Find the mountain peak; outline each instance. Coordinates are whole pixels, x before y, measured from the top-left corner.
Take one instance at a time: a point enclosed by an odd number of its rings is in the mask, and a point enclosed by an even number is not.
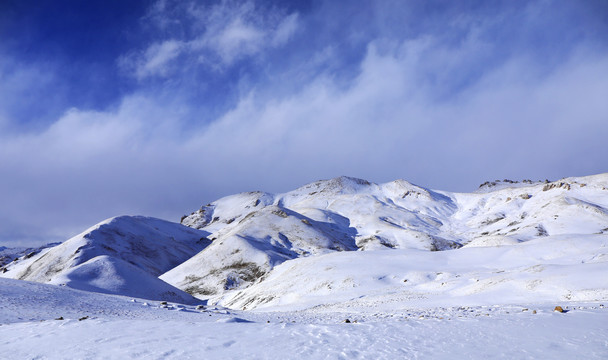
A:
[[[323,193],[344,194],[357,192],[374,184],[366,180],[353,177],[343,176],[332,178],[333,179],[320,180],[310,183],[299,188],[292,192],[304,191],[313,192],[312,196],[317,193]]]

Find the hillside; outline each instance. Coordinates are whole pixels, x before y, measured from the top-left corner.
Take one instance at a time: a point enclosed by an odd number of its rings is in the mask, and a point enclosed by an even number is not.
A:
[[[574,239],[564,234],[539,238],[515,245],[472,247],[466,246],[458,250],[435,252],[415,250],[368,251],[330,254],[293,260],[275,267],[268,277],[243,290],[230,292],[214,298],[212,302],[236,309],[272,309],[299,310],[308,309],[316,312],[329,313],[345,309],[360,313],[374,313],[381,309],[395,311],[405,308],[487,306],[495,304],[556,303],[575,301],[599,301],[608,299],[608,235],[579,235]]]
[[[122,216],[106,220],[56,246],[45,249],[35,254],[29,254],[5,267],[2,277],[61,285],[77,289],[113,294],[119,294],[144,298],[190,302],[195,301],[189,295],[159,280],[158,276],[190,258],[210,243],[205,236],[206,232],[158,219],[138,216]]]

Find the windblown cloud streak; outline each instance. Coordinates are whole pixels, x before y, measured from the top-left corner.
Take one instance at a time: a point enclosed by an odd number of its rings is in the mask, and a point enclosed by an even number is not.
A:
[[[376,17],[360,36],[350,31],[351,51],[345,51],[342,36],[302,50],[301,45],[316,29],[311,27],[330,12],[325,5],[305,13],[275,9],[265,12],[253,2],[224,2],[208,7],[189,6],[165,15],[166,6],[158,5],[144,17],[161,31],[158,37],[116,60],[119,67],[130,70],[142,85],[112,107],[93,110],[71,108],[49,126],[32,132],[16,129],[13,120],[4,114],[4,129],[0,137],[1,188],[4,205],[0,209],[0,240],[30,243],[62,239],[103,218],[130,212],[173,219],[223,195],[248,190],[284,191],[317,179],[345,175],[356,176],[379,182],[402,178],[439,189],[469,191],[485,180],[496,178],[539,178],[589,174],[607,171],[602,149],[608,132],[608,106],[602,95],[608,93],[608,59],[605,41],[587,36],[580,43],[561,46],[559,60],[539,55],[538,50],[508,51],[497,58],[500,46],[491,40],[507,30],[495,30],[501,15],[479,19],[464,13],[446,27],[460,29],[457,35],[426,26],[395,36],[394,29],[383,31],[377,27],[387,10],[384,3],[372,12]],[[530,31],[538,24],[530,16],[547,6],[536,4],[524,9]],[[203,110],[224,96],[224,110],[211,117]],[[187,36],[170,29],[174,16],[186,22]],[[196,83],[207,80],[205,96],[192,98]],[[226,94],[214,94],[209,84],[231,83]],[[527,37],[508,45],[513,49],[526,49]],[[0,95],[16,89],[14,85],[0,85]],[[302,58],[289,58],[292,51]]]
[[[190,4],[180,13],[183,19],[175,19],[174,22],[179,22],[186,31],[169,32],[169,38],[152,44],[142,52],[134,52],[120,59],[120,63],[127,71],[131,71],[140,79],[150,76],[167,76],[171,74],[174,60],[181,56],[188,58],[187,66],[209,66],[216,70],[221,70],[244,58],[260,54],[266,49],[280,47],[288,41],[298,27],[298,13],[285,15],[274,9],[267,10],[259,8],[251,1],[243,2],[222,1],[221,3],[207,7]],[[160,28],[166,28],[169,21],[165,12],[166,3],[160,1],[147,18],[151,20],[151,25]],[[192,34],[188,37],[184,32]]]

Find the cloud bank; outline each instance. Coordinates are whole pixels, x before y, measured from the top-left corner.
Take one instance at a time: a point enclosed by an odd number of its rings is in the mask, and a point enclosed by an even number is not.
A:
[[[467,8],[381,2],[375,5],[338,6],[323,2],[300,10],[256,2],[224,1],[212,4],[158,2],[137,20],[147,36],[113,61],[125,80],[138,83],[111,105],[86,108],[71,107],[68,98],[59,102],[66,107],[56,119],[34,127],[25,125],[26,103],[21,97],[31,88],[52,91],[57,82],[42,75],[44,67],[38,62],[18,69],[0,66],[2,78],[11,80],[0,84],[0,97],[4,110],[12,106],[18,110],[0,111],[0,188],[3,204],[0,210],[0,243],[30,244],[64,239],[104,218],[125,213],[152,215],[174,220],[206,203],[231,193],[250,190],[285,191],[317,179],[348,175],[379,182],[401,178],[440,190],[471,191],[481,182],[496,178],[539,179],[607,172],[604,146],[608,133],[608,78],[608,49],[601,19],[595,19],[592,5],[564,8],[563,3],[535,2],[524,5],[495,4]]]

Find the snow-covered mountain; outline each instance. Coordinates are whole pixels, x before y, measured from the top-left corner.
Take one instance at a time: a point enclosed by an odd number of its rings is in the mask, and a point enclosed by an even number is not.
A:
[[[486,182],[475,193],[456,193],[426,189],[403,180],[380,184],[347,177],[318,181],[283,194],[252,192],[233,195],[217,200],[182,218],[181,224],[145,217],[120,217],[109,219],[56,246],[24,254],[1,269],[0,276],[63,285],[77,289],[161,300],[195,302],[193,296],[215,304],[244,309],[284,306],[295,308],[343,306],[344,302],[361,307],[377,302],[388,301],[399,305],[416,303],[415,299],[441,303],[446,297],[471,304],[506,301],[564,300],[594,301],[608,298],[608,281],[598,274],[608,272],[608,173],[551,182],[514,182],[510,180]]]
[[[187,302],[195,301],[191,296],[158,279],[159,275],[177,266],[205,248],[210,242],[205,236],[209,233],[159,219],[137,216],[121,216],[106,220],[90,228],[59,245],[46,249],[34,254],[29,254],[5,267],[2,276],[17,279],[63,285],[77,289],[114,294],[119,294],[143,298]]]
[[[566,238],[608,233],[608,173],[593,176],[563,179],[555,182],[515,182],[507,180],[484,183],[475,193],[455,193],[431,190],[400,180],[382,184],[346,177],[315,182],[283,194],[255,192],[239,194],[220,199],[183,218],[182,224],[209,232],[212,244],[191,259],[162,275],[161,279],[196,296],[203,298],[231,292],[229,304],[236,304],[234,292],[265,281],[275,266],[289,260],[341,251],[393,249],[430,251],[516,244],[549,236],[558,238],[563,234]],[[352,260],[362,267],[369,266],[368,256],[354,256]]]

